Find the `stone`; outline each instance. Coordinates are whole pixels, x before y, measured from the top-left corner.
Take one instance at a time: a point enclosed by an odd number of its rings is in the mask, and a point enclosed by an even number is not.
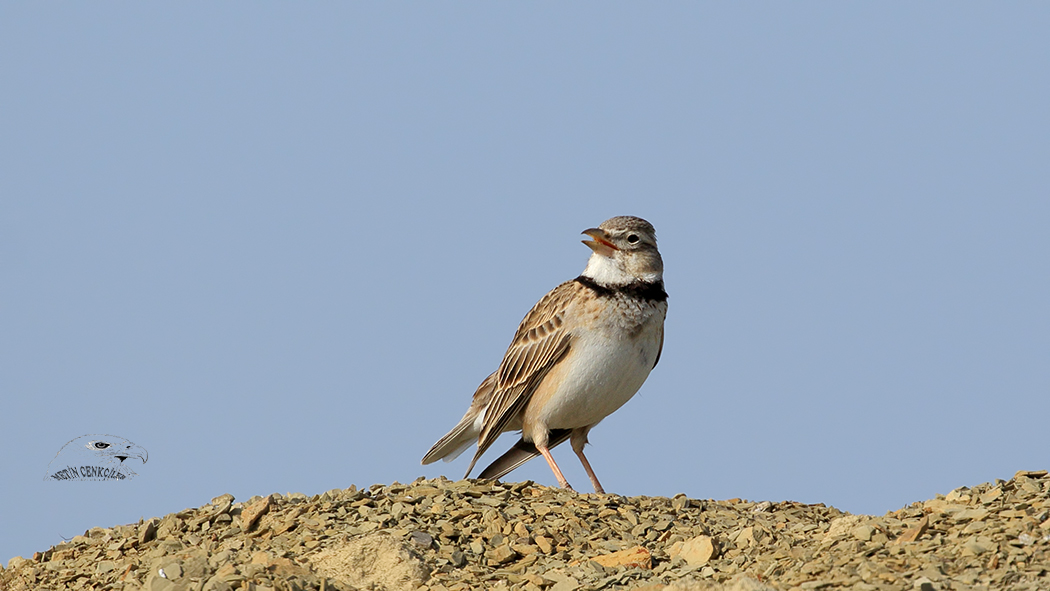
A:
[[[266,496],[250,504],[242,509],[241,516],[242,529],[245,531],[251,531],[255,526],[263,514],[267,513],[270,507],[272,496]]]
[[[984,520],[990,513],[987,509],[981,508],[976,508],[972,509],[966,509],[954,513],[953,518],[957,521],[967,521],[971,520],[978,521]]]
[[[929,524],[929,520],[928,516],[923,516],[915,525],[905,530],[897,540],[899,542],[913,542],[919,539],[927,531]]]
[[[503,544],[486,553],[486,557],[491,564],[500,565],[513,561],[518,555],[510,546],[509,544]]]
[[[735,542],[738,547],[749,547],[754,546],[762,540],[763,534],[761,529],[756,530],[754,527],[748,526],[750,527],[743,528],[736,537]]]
[[[215,577],[225,580],[232,578],[238,574],[237,568],[232,564],[228,563],[219,568],[215,573]]]
[[[231,504],[235,501],[235,497],[232,494],[226,493],[215,497],[211,499],[210,504],[216,506],[223,506],[227,504],[227,503]]]
[[[142,524],[139,529],[138,544],[141,546],[151,541],[156,538],[158,522],[156,519],[150,519]]]
[[[574,591],[580,587],[579,580],[560,571],[550,571],[543,574],[546,578],[555,582],[555,584],[548,591]]]
[[[535,553],[539,551],[539,549],[537,546],[529,544],[511,544],[510,547],[518,554],[523,556],[527,556]]]
[[[866,524],[853,528],[850,532],[855,539],[863,541],[870,541],[876,530],[873,526]]]
[[[169,562],[158,570],[158,574],[162,577],[171,580],[175,580],[181,578],[183,575],[183,570],[181,566],[178,562]]]
[[[425,550],[431,547],[435,541],[432,535],[419,531],[414,531],[409,534],[409,541],[417,548],[421,550]]]
[[[1003,491],[999,486],[995,488],[990,490],[979,496],[979,501],[983,504],[990,504],[997,500],[1001,498]]]
[[[849,535],[852,530],[868,520],[868,516],[856,515],[846,515],[832,520],[829,525],[828,529],[825,533],[825,538],[834,538]]]
[[[652,558],[650,552],[645,548],[641,546],[637,546],[629,549],[598,556],[592,558],[593,561],[605,567],[615,567],[620,566],[637,567],[645,569],[652,569]]]
[[[681,558],[691,567],[701,566],[706,564],[718,555],[718,545],[712,536],[702,535],[691,538],[683,542],[678,542],[672,545],[668,552],[669,557],[673,560]]]
[[[273,556],[268,552],[264,551],[260,551],[253,554],[250,561],[250,564],[263,565],[261,566],[267,567],[273,564]]]
[[[965,541],[962,545],[962,554],[966,555],[975,556],[996,550],[996,544],[989,539],[981,536],[975,536]]]
[[[233,591],[233,588],[224,580],[221,577],[213,576],[206,581],[203,587],[202,591]]]

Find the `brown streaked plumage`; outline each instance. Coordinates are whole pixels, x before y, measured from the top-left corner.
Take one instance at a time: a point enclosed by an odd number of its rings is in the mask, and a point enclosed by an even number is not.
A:
[[[626,216],[609,219],[600,226],[583,232],[593,239],[583,242],[594,251],[581,277],[561,284],[542,298],[523,319],[498,369],[479,385],[468,411],[452,431],[439,440],[423,458],[423,465],[441,459],[452,460],[476,440],[478,447],[466,474],[503,432],[521,430],[521,440],[482,472],[481,478],[499,478],[535,456],[544,455],[561,486],[571,488],[548,450],[569,439],[597,492],[604,492],[583,452],[589,430],[633,396],[658,361],[662,350],[666,299],[662,279],[663,268],[652,226],[640,218]]]

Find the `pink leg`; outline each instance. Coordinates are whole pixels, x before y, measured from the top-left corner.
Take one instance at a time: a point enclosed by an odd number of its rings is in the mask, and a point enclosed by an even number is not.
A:
[[[547,447],[536,445],[537,448],[543,456],[545,458],[557,479],[560,486],[569,490],[573,490],[569,483],[568,483]]]
[[[582,449],[576,452],[591,481],[596,493],[601,494],[606,493],[597,478],[592,468],[584,454]]]

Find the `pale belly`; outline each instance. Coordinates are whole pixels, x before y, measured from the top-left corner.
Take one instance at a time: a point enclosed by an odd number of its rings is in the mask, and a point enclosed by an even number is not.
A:
[[[660,347],[659,325],[655,322],[633,338],[611,339],[599,333],[574,343],[573,359],[559,386],[542,408],[532,409],[539,425],[543,425],[548,429],[568,429],[593,426],[625,404],[640,388],[651,371]]]

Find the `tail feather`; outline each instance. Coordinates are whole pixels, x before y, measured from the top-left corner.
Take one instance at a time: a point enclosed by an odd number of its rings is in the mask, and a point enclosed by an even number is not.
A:
[[[541,454],[533,443],[520,439],[514,446],[483,470],[478,478],[485,479],[499,479],[523,464]],[[567,440],[571,436],[572,429],[554,429],[549,432],[548,449],[553,448]]]
[[[476,423],[476,417],[472,417],[469,412],[453,429],[439,440],[427,453],[422,460],[423,465],[430,464],[440,459],[449,462],[456,458],[477,440],[479,434]]]
[[[437,442],[428,452],[421,461],[423,465],[431,464],[439,459],[449,462],[456,458],[473,444],[477,442],[483,426],[485,412],[494,392],[496,381],[494,372],[485,378],[474,393],[471,405],[464,416],[454,428]]]

